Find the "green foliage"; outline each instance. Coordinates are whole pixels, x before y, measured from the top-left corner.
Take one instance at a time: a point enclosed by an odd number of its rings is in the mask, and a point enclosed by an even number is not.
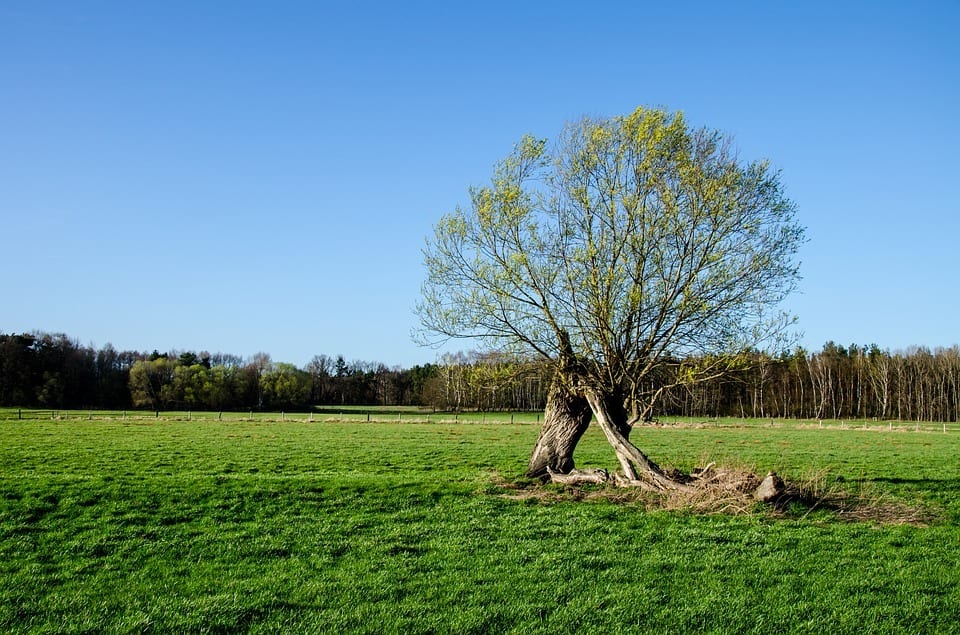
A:
[[[791,478],[826,468],[835,486],[874,489],[879,496],[931,506],[940,517],[931,527],[845,523],[825,512],[784,519],[644,512],[634,505],[605,502],[542,502],[509,498],[503,484],[525,460],[538,431],[534,425],[219,423],[214,422],[91,421],[4,422],[0,430],[0,626],[3,632],[471,632],[475,633],[634,632],[863,632],[956,632],[960,618],[960,575],[955,556],[960,528],[960,434],[764,428],[638,428],[633,435],[669,464],[692,468],[692,458],[753,464]],[[615,467],[613,456],[599,432],[590,430],[577,452],[582,464]]]
[[[175,395],[174,383],[176,364],[166,357],[158,355],[151,360],[137,360],[130,369],[129,382],[132,400],[134,405],[159,410],[172,400]]]
[[[261,378],[261,384],[263,388],[265,401],[273,405],[289,407],[295,405],[306,403],[310,396],[311,384],[309,374],[288,363],[275,363]]]
[[[496,169],[489,186],[470,189],[470,208],[460,208],[440,219],[424,253],[427,276],[417,309],[423,326],[422,339],[477,338],[492,348],[518,351],[557,363],[569,354],[586,361],[591,384],[635,402],[651,403],[658,391],[649,389],[649,378],[668,357],[735,353],[770,341],[789,326],[789,317],[771,314],[797,283],[799,269],[794,257],[805,236],[776,171],[766,161],[742,162],[723,133],[690,127],[681,114],[640,107],[626,116],[582,120],[569,126],[552,145],[525,136]],[[681,383],[695,379],[696,366],[688,366]]]

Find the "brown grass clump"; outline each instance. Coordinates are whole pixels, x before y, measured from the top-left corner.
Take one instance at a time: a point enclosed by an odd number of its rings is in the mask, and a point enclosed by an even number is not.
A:
[[[640,506],[646,511],[663,511],[699,514],[762,515],[774,518],[805,519],[815,513],[831,516],[840,521],[898,525],[926,526],[935,520],[935,514],[929,509],[892,498],[869,484],[859,483],[853,492],[844,489],[841,480],[829,478],[826,473],[818,473],[794,480],[784,479],[784,492],[768,504],[757,501],[754,494],[763,479],[754,470],[742,467],[718,467],[711,464],[688,475],[678,473],[670,474],[683,486],[673,490],[652,492],[635,487],[618,487],[610,483],[599,485],[557,485],[528,480],[511,481],[496,474],[492,475],[490,484],[496,493],[511,500],[532,501],[546,504],[567,501],[599,501]]]

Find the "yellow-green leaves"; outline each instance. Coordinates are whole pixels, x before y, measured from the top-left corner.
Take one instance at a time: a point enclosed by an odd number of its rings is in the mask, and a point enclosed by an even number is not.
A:
[[[418,307],[425,327],[453,336],[499,339],[498,344],[519,345],[550,357],[558,352],[560,334],[568,332],[579,356],[592,360],[611,377],[646,372],[644,359],[672,351],[714,351],[731,341],[747,341],[751,337],[731,338],[732,333],[749,334],[759,306],[772,305],[794,287],[798,272],[792,260],[804,232],[794,219],[795,207],[785,196],[779,178],[764,162],[742,163],[722,132],[691,128],[681,113],[642,107],[620,117],[581,120],[566,127],[555,143],[525,135],[497,167],[488,185],[470,190],[471,206],[442,219],[425,263],[429,271],[427,296],[451,309],[443,313]]]
[[[520,141],[516,146],[515,153],[520,159],[528,161],[537,161],[545,156],[547,139],[538,139],[529,134],[523,136]]]

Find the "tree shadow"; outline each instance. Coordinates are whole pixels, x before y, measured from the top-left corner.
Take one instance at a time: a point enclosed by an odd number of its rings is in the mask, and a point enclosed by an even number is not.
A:
[[[847,481],[841,478],[828,482],[821,478],[804,481],[787,482],[785,492],[770,503],[776,514],[795,519],[805,519],[815,514],[828,516],[844,522],[864,522],[885,525],[929,526],[941,518],[944,512],[928,500],[918,500],[908,501],[877,484],[913,485],[924,491],[945,491],[935,483],[950,482],[950,489],[960,488],[960,481],[953,479],[910,479],[881,477],[854,481]]]

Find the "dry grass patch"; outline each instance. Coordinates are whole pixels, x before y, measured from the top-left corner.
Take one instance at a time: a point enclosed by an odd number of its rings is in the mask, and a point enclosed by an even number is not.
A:
[[[765,515],[775,518],[805,519],[816,513],[828,515],[842,521],[897,525],[928,526],[936,520],[937,514],[927,506],[905,502],[885,494],[869,483],[856,483],[853,491],[844,487],[843,479],[831,479],[824,471],[797,479],[784,479],[784,492],[770,503],[759,502],[754,495],[763,478],[755,470],[744,467],[719,467],[711,465],[693,472],[693,476],[676,473],[671,475],[684,482],[685,487],[661,492],[652,492],[633,487],[618,487],[609,483],[597,485],[563,485],[527,479],[509,480],[494,472],[489,479],[491,488],[505,498],[526,502],[549,503],[576,501],[590,501],[637,505],[647,511],[666,511],[698,514]]]

